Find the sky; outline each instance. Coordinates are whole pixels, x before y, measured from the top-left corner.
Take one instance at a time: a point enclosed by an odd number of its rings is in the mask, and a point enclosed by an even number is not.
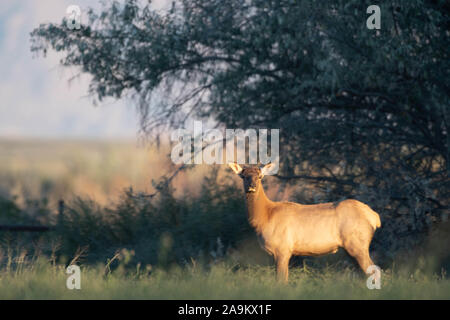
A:
[[[130,101],[118,101],[110,100],[94,106],[88,94],[89,76],[85,75],[69,83],[69,79],[76,74],[76,69],[69,69],[59,66],[60,55],[50,51],[46,57],[34,57],[30,50],[30,32],[40,24],[52,22],[60,23],[65,14],[68,6],[74,4],[80,6],[82,13],[87,7],[100,8],[100,1],[74,0],[1,0],[0,5],[0,137],[64,138],[109,138],[120,137],[127,138],[136,137],[138,130],[138,114]],[[164,0],[156,1],[155,6],[161,6]]]

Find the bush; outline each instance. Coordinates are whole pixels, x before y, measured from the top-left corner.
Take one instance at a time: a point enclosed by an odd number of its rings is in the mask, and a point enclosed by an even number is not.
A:
[[[42,236],[46,243],[56,239],[59,243],[59,249],[57,253],[58,257],[73,257],[80,248],[89,253],[80,257],[88,262],[105,261],[123,248],[134,250],[133,262],[166,266],[173,264],[184,264],[193,258],[208,261],[224,256],[228,248],[232,248],[251,231],[248,222],[241,188],[226,178],[223,184],[218,181],[218,171],[214,170],[210,175],[204,178],[200,195],[196,196],[186,194],[180,198],[174,198],[174,189],[164,180],[157,185],[159,192],[151,199],[135,194],[131,189],[124,192],[119,202],[103,208],[91,199],[76,198],[67,204],[62,221],[55,230]],[[46,223],[53,223],[54,217],[48,209]],[[13,206],[12,201],[9,205],[17,211],[14,215],[19,215],[20,209]],[[52,250],[52,246],[47,245],[43,250]],[[23,239],[26,235],[18,235]],[[34,250],[32,245],[30,250]]]

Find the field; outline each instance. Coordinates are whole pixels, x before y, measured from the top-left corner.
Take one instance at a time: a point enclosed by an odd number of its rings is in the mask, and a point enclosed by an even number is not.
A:
[[[81,289],[70,290],[66,288],[67,275],[63,266],[50,266],[46,262],[38,261],[32,266],[28,266],[13,272],[1,271],[0,276],[0,299],[203,299],[369,299],[448,299],[450,295],[450,280],[437,276],[429,276],[419,273],[410,275],[399,272],[393,274],[391,269],[382,274],[380,290],[366,288],[366,279],[359,274],[349,270],[339,272],[331,270],[319,271],[305,267],[292,269],[290,283],[286,285],[275,282],[274,268],[258,266],[234,270],[233,266],[224,264],[213,265],[208,271],[198,270],[194,267],[184,268],[175,268],[169,271],[138,269],[125,273],[120,268],[111,274],[105,266],[89,267],[81,267]]]
[[[75,196],[86,196],[103,205],[116,200],[125,189],[131,187],[144,192],[153,192],[151,180],[171,172],[171,163],[165,160],[170,151],[166,146],[159,149],[149,142],[139,142],[127,140],[64,140],[52,139],[48,140],[32,139],[0,139],[0,193],[16,197],[17,201],[22,204],[30,199],[47,198],[54,205],[58,199],[69,199]],[[188,175],[181,173],[176,179],[175,183],[180,192],[188,186],[191,191],[196,191],[195,174]],[[202,172],[202,168],[193,173]]]
[[[155,187],[150,182],[172,169],[163,156],[167,152],[125,141],[21,141],[2,140],[0,144],[0,216],[2,223],[12,224],[29,221],[52,225],[56,223],[57,200],[63,198],[67,204],[64,222],[54,231],[43,234],[16,234],[0,232],[0,299],[450,299],[450,281],[443,266],[448,265],[448,253],[445,246],[450,230],[448,225],[429,235],[424,245],[413,252],[396,258],[394,262],[382,265],[381,290],[369,290],[366,286],[366,279],[349,258],[341,252],[333,256],[316,259],[293,260],[290,270],[290,280],[288,285],[277,283],[271,258],[257,246],[253,230],[249,228],[245,215],[240,187],[230,175],[199,168],[183,173],[176,178],[172,188],[164,189],[158,197],[148,203],[133,195],[124,195],[123,190],[130,187],[143,192],[153,192]],[[69,264],[81,265],[81,290],[70,290],[66,288],[67,275],[64,268]],[[281,195],[272,190],[272,196],[285,197],[290,194],[285,190]]]

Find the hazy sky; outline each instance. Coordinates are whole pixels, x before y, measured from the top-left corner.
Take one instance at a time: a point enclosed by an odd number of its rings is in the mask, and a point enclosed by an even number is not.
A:
[[[52,22],[60,22],[65,14],[67,7],[71,4],[79,5],[82,10],[90,6],[99,7],[98,1],[76,0],[1,0],[0,6],[0,137],[101,137],[105,138],[118,137],[135,137],[138,129],[138,118],[133,106],[124,101],[108,101],[96,107],[92,104],[92,99],[87,97],[88,75],[73,81],[69,86],[68,79],[75,74],[75,70],[64,69],[58,65],[59,56],[50,51],[46,58],[40,57],[34,57],[30,51],[30,32],[41,23]]]

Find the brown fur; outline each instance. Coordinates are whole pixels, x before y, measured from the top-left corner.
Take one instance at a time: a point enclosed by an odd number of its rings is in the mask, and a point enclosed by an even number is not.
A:
[[[264,249],[274,256],[277,264],[277,273],[280,280],[288,281],[288,264],[292,255],[313,256],[334,253],[342,246],[351,256],[355,258],[364,272],[373,264],[369,254],[369,247],[375,230],[381,226],[379,215],[365,204],[359,201],[350,199],[335,203],[326,203],[311,205],[305,205],[289,202],[274,202],[266,197],[261,182],[265,170],[253,167],[242,169],[238,164],[229,164],[235,173],[239,174],[244,181],[244,190],[246,194],[246,200],[249,221],[261,238]]]

